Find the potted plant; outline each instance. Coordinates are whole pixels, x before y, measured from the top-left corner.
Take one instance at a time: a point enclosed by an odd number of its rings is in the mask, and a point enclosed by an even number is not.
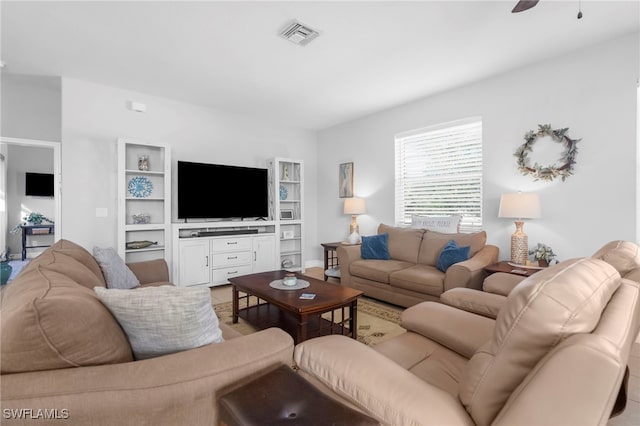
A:
[[[544,267],[549,266],[550,263],[556,256],[551,247],[541,243],[538,243],[534,249],[529,251],[529,255],[533,255],[534,259],[538,261],[538,265]]]
[[[12,271],[12,267],[9,263],[9,257],[10,251],[8,246],[4,251],[0,252],[0,285],[3,285],[7,283]]]

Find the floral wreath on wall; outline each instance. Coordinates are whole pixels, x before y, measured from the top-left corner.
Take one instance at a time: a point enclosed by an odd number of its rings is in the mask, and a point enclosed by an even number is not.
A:
[[[518,148],[515,153],[519,170],[524,175],[533,175],[536,180],[551,181],[557,177],[561,177],[562,181],[573,174],[573,167],[575,163],[575,157],[577,153],[577,143],[582,139],[571,139],[567,134],[569,128],[563,128],[556,130],[552,129],[550,124],[540,125],[537,132],[531,130],[525,134],[525,143]],[[533,151],[533,146],[538,138],[545,136],[549,136],[556,142],[564,144],[565,149],[562,155],[558,161],[552,165],[548,166],[539,165],[538,163],[531,165],[528,154]]]

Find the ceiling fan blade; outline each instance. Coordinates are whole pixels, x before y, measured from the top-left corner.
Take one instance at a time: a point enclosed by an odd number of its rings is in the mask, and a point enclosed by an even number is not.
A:
[[[516,13],[524,11],[529,9],[535,6],[539,1],[540,0],[520,0],[513,9],[511,13]]]

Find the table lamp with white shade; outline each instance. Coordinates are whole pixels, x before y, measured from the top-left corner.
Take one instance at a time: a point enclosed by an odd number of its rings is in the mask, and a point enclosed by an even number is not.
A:
[[[344,203],[344,214],[352,214],[352,221],[350,225],[349,236],[349,241],[352,245],[360,242],[359,227],[357,220],[357,215],[366,213],[366,204],[365,199],[361,198],[345,198]]]
[[[527,193],[520,192],[514,193],[502,194],[500,201],[499,212],[499,217],[504,218],[515,218],[516,231],[511,235],[511,261],[520,264],[525,264],[528,257],[528,238],[523,229],[524,219],[533,219],[541,217],[541,209],[539,195],[536,193]]]

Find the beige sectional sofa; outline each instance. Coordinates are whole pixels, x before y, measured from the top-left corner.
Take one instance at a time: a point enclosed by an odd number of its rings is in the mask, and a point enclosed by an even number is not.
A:
[[[401,324],[407,332],[370,348],[343,336],[327,336],[309,340],[296,346],[294,357],[302,375],[324,391],[361,410],[386,425],[607,425],[623,384],[631,347],[640,329],[640,289],[638,283],[621,277],[617,269],[600,258],[583,258],[562,262],[523,280],[511,290],[495,320],[440,303],[424,302],[404,310]]]
[[[243,336],[224,324],[220,325],[225,342],[148,359],[134,361],[127,337],[108,309],[100,301],[92,288],[106,286],[99,264],[85,248],[62,239],[28,264],[18,277],[2,289],[0,381],[2,424],[59,424],[68,418],[72,424],[93,425],[139,424],[167,425],[186,424],[215,424],[217,418],[216,397],[222,389],[238,385],[254,377],[256,373],[291,364],[293,340],[286,332],[274,328]],[[129,265],[144,287],[169,284],[166,262],[160,260]]]
[[[341,274],[341,284],[361,290],[368,296],[402,306],[408,307],[424,301],[438,301],[441,294],[452,288],[461,287],[481,289],[483,280],[487,275],[483,268],[498,261],[498,250],[496,246],[486,244],[486,235],[484,231],[471,234],[458,233],[454,234],[447,234],[421,229],[393,227],[381,223],[377,229],[378,234],[388,233],[388,249],[391,260],[362,259],[359,245],[350,246],[346,245],[337,248]],[[450,240],[454,240],[460,246],[470,246],[470,259],[450,266],[444,273],[435,267],[441,251]]]

